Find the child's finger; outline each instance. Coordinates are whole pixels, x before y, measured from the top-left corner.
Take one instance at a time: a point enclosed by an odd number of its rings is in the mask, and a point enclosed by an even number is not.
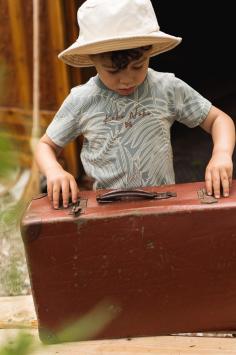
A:
[[[70,185],[71,193],[72,201],[73,203],[77,202],[78,196],[78,191],[79,191],[76,181],[73,179],[70,180]]]
[[[220,170],[216,169],[214,171],[213,169],[212,176],[212,181],[214,194],[215,198],[220,198],[220,182],[221,184],[219,171]]]
[[[228,177],[229,183],[229,187],[233,186],[232,185],[232,179],[233,171],[233,167],[231,168],[226,169],[226,172]]]
[[[224,197],[228,197],[229,195],[230,183],[229,178],[225,170],[222,170],[220,173],[221,182],[222,186],[223,194]]]
[[[53,188],[51,183],[48,182],[47,185],[47,192],[49,200],[52,201],[53,197],[53,191],[52,193]]]
[[[60,194],[61,188],[60,190],[60,185],[56,184],[54,184],[53,187],[53,206],[55,209],[59,208],[59,200]]]
[[[205,181],[206,189],[208,195],[212,195],[212,178],[211,173],[210,171],[206,171],[205,177]]]
[[[69,193],[69,183],[68,181],[64,181],[62,184],[62,193],[63,207],[66,208],[68,207]]]

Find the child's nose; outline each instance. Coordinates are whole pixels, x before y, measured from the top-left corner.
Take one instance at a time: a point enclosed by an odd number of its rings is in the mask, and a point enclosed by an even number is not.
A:
[[[131,86],[132,82],[133,84],[133,79],[130,73],[129,73],[125,71],[123,71],[121,76],[120,77],[120,82],[122,85]]]

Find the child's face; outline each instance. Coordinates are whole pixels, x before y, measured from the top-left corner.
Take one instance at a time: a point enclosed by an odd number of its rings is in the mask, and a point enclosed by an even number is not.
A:
[[[145,79],[147,73],[149,62],[149,57],[147,53],[144,53],[142,57],[129,63],[125,69],[119,70],[114,67],[111,60],[110,55],[106,54],[97,55],[93,55],[91,58],[94,64],[100,79],[106,87],[115,92],[121,95],[126,96],[132,94],[140,84],[142,84]]]

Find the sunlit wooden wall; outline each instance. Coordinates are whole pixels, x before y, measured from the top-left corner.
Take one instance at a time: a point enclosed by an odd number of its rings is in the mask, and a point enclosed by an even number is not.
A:
[[[29,167],[32,162],[32,154],[29,144],[32,126],[32,79],[33,75],[32,60],[33,27],[32,23],[33,17],[32,0],[0,0],[0,14],[1,18],[0,27],[0,121],[1,131],[12,139],[14,148],[19,152],[20,163],[24,167]],[[48,124],[69,92],[71,87],[83,83],[94,72],[88,69],[73,68],[62,63],[57,57],[58,53],[74,42],[78,36],[78,30],[76,15],[78,7],[82,4],[83,0],[40,0],[40,122],[41,134],[43,134]],[[67,169],[75,175],[79,173],[78,140],[66,148],[64,154],[64,161]]]

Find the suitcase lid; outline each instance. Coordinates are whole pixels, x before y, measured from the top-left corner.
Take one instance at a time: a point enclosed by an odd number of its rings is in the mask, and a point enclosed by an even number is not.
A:
[[[72,210],[72,205],[67,208],[54,209],[51,204],[46,194],[39,195],[33,198],[28,207],[22,219],[22,224],[26,224],[39,221],[44,222],[54,222],[58,219],[63,220],[83,219],[90,218],[102,218],[117,215],[121,215],[126,214],[130,215],[145,214],[159,214],[174,213],[184,211],[202,210],[209,209],[222,208],[222,205],[226,205],[229,207],[236,207],[236,179],[232,185],[230,197],[226,198],[222,197],[217,200],[213,197],[207,196],[204,190],[205,186],[205,182],[198,182],[169,185],[164,185],[156,187],[147,187],[138,189],[152,194],[165,194],[167,192],[177,196],[167,196],[168,198],[161,199],[157,198],[151,199],[144,199],[138,196],[133,198],[125,197],[120,200],[115,200],[114,202],[100,203],[97,200],[98,197],[112,191],[121,191],[119,190],[107,190],[85,191],[80,191],[80,200],[77,206],[77,212]]]

